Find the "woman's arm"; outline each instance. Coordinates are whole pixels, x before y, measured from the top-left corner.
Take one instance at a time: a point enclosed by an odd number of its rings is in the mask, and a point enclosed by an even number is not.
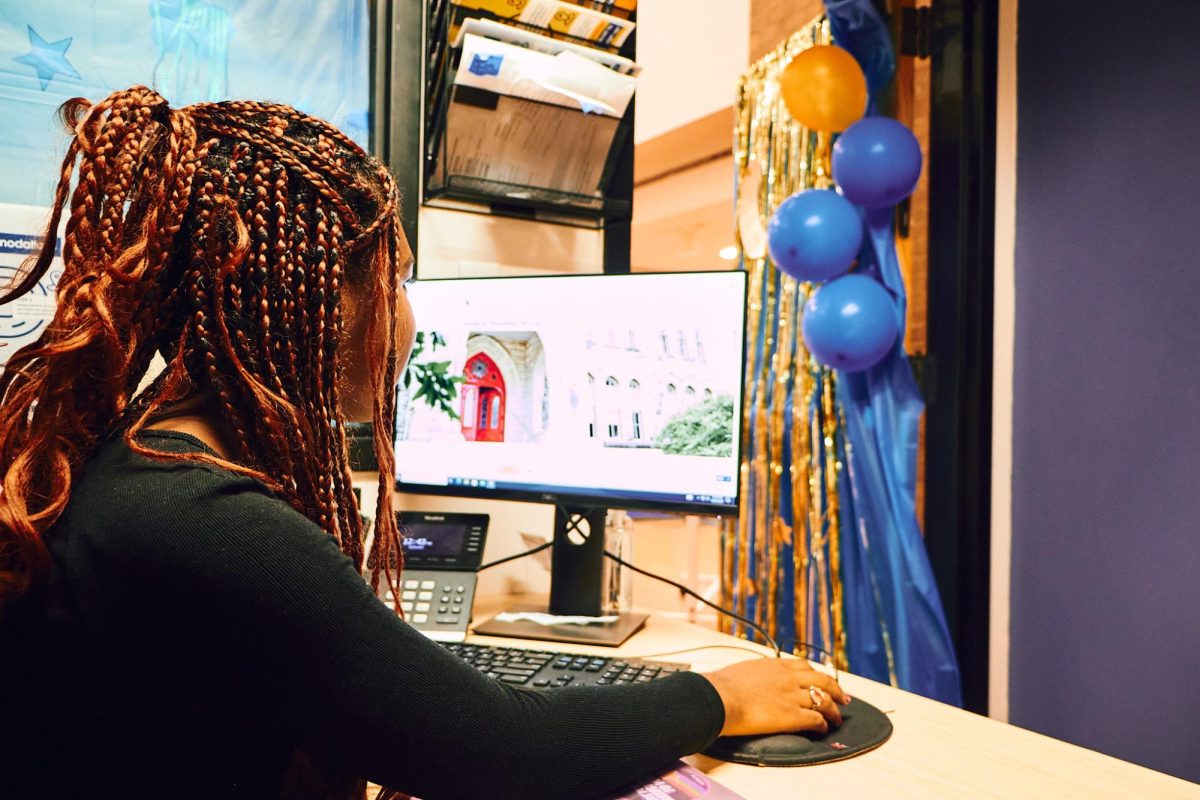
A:
[[[253,482],[207,468],[175,468],[163,492],[139,505],[121,504],[122,535],[108,537],[97,550],[129,614],[136,615],[154,651],[152,667],[188,711],[252,726],[335,760],[373,781],[429,798],[496,797],[577,798],[614,788],[707,745],[723,727],[722,698],[707,679],[691,672],[628,687],[583,687],[535,693],[488,679],[401,621],[369,589],[327,533]]]

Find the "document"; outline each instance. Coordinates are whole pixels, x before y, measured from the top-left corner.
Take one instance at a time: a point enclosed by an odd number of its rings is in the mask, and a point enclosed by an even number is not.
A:
[[[589,113],[596,113],[619,118],[623,117],[636,88],[636,80],[632,77],[618,73],[573,51],[565,50],[553,55],[472,34],[464,34],[461,60],[454,84],[567,107]]]
[[[637,0],[573,0],[579,4],[605,13],[614,14],[623,18],[629,18],[636,11],[637,5]]]
[[[453,44],[455,48],[462,47],[465,34],[472,34],[505,42],[520,47],[551,55],[555,55],[564,51],[570,51],[595,61],[610,69],[625,75],[636,76],[641,70],[640,66],[631,60],[606,51],[543,35],[528,29],[518,27],[489,19],[471,18],[464,21],[457,37]]]
[[[623,44],[635,27],[633,21],[583,7],[567,0],[525,0],[519,3],[508,0],[453,0],[455,5],[472,10],[483,10],[504,18],[544,28],[603,46],[618,48]]]

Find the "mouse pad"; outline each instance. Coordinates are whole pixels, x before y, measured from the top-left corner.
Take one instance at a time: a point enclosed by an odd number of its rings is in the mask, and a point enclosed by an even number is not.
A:
[[[763,766],[805,766],[844,760],[877,748],[889,738],[893,730],[892,723],[882,711],[856,697],[848,704],[841,707],[843,722],[841,726],[824,734],[780,734],[756,736],[720,737],[702,753],[707,756],[729,762]]]

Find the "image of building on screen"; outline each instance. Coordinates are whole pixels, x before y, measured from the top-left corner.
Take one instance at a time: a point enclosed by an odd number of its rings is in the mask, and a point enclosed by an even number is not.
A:
[[[724,386],[706,356],[703,335],[699,330],[609,330],[587,333],[578,368],[572,370],[571,398],[577,434],[588,441],[608,447],[653,448],[677,454],[727,456],[732,452],[734,386]]]
[[[467,352],[460,395],[460,429],[464,440],[482,442],[541,442],[549,424],[549,386],[544,348],[538,332],[472,332],[467,339]]]
[[[733,397],[739,388],[707,361],[703,332],[697,330],[602,330],[482,331],[421,333],[398,397],[397,439],[416,442],[454,441],[569,445],[583,449],[591,447],[659,450],[668,454],[725,457],[732,453],[736,425]]]
[[[541,335],[533,331],[470,331],[459,348],[452,333],[421,332],[397,399],[397,436],[400,440],[541,443],[549,425],[549,382]]]

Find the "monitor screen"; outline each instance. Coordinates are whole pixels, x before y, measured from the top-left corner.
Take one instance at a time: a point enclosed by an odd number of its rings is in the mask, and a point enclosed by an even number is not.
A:
[[[397,392],[397,483],[403,491],[727,514],[737,507],[745,302],[745,273],[732,272],[600,275],[419,281],[408,289],[419,337]]]

